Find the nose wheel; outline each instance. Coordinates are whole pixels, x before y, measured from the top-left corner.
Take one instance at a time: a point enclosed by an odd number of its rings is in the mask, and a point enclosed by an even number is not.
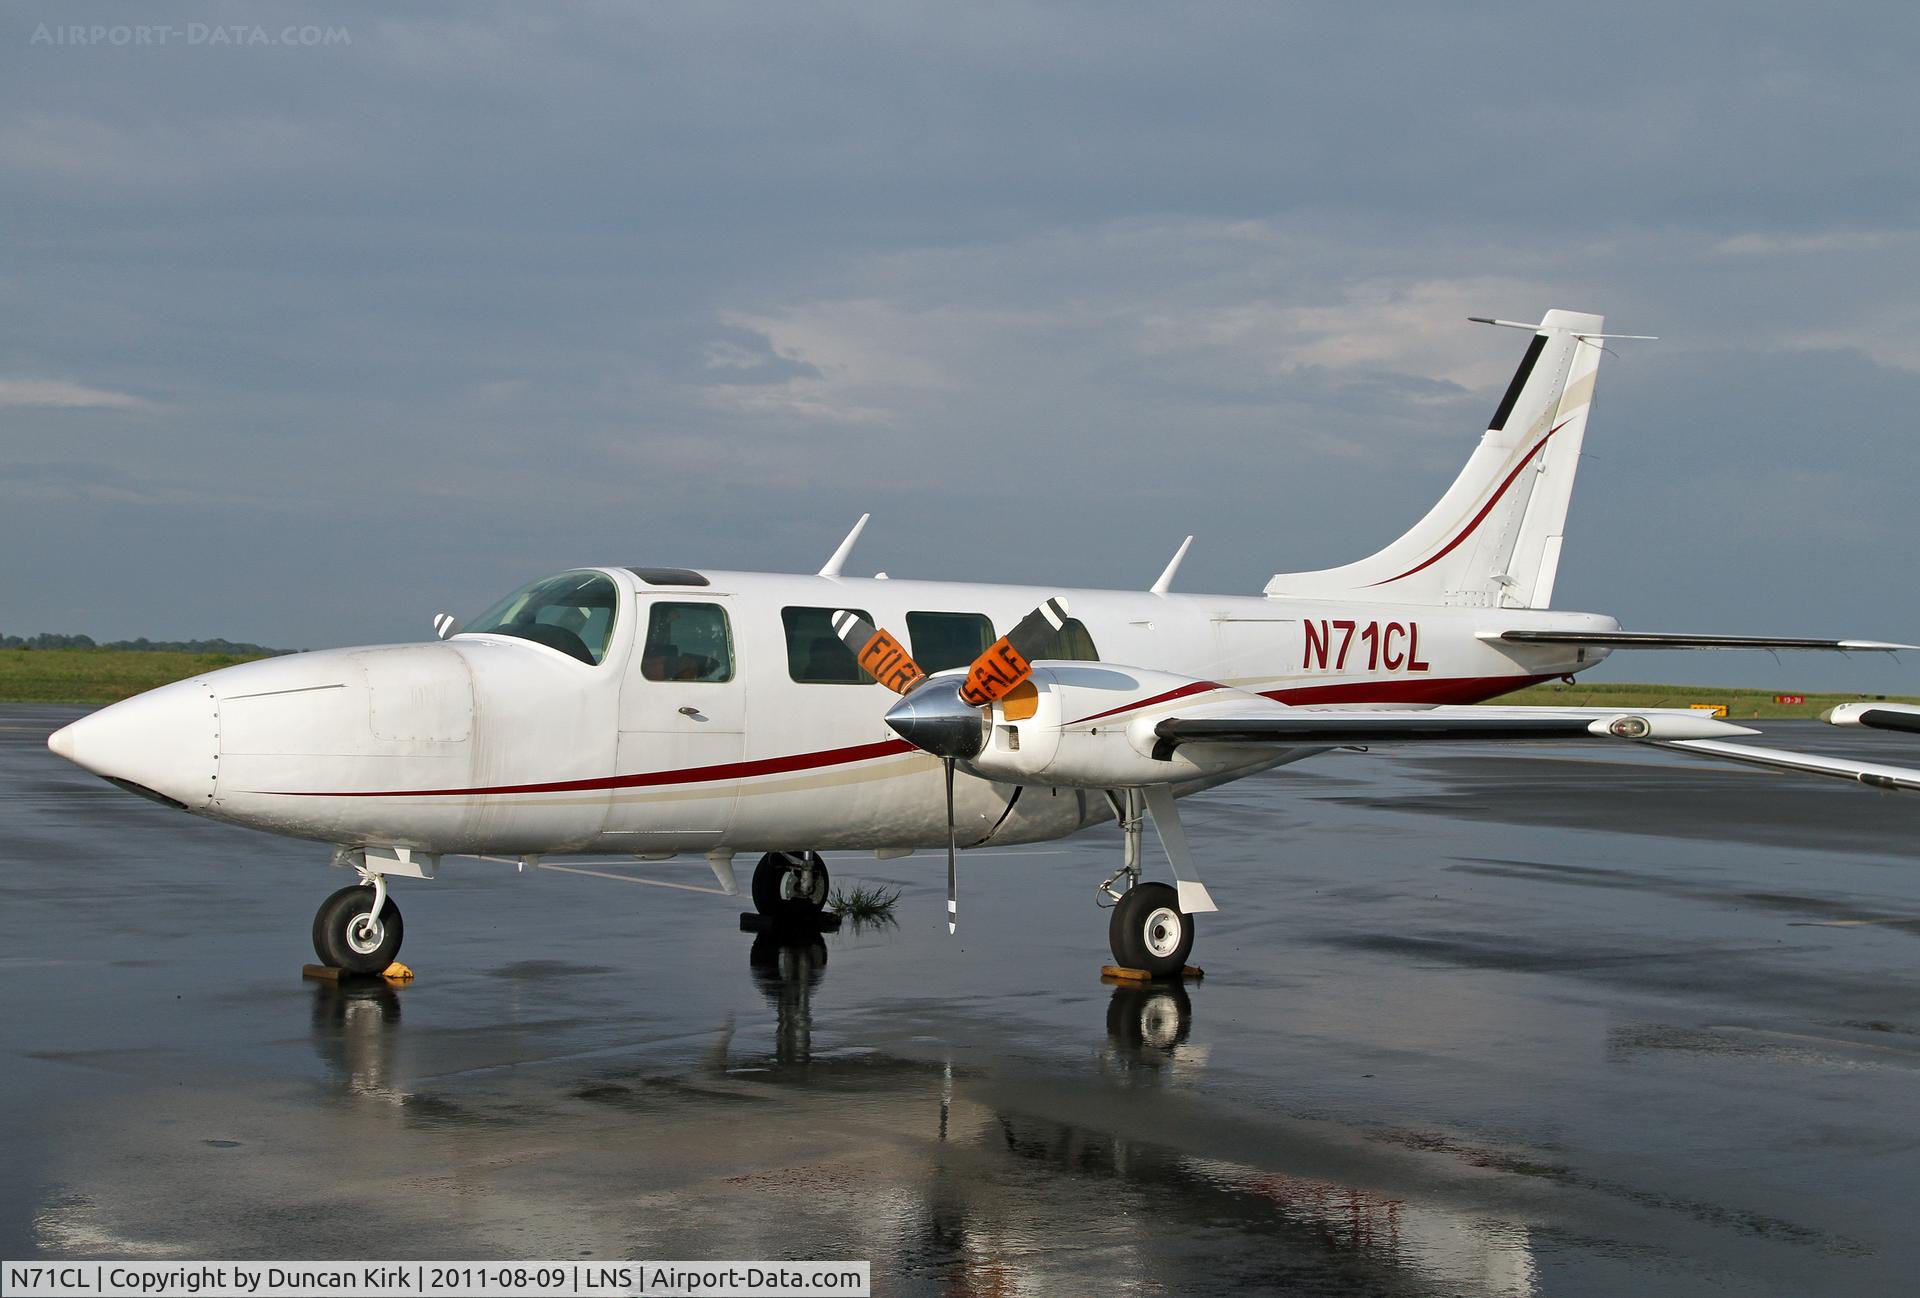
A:
[[[403,925],[399,909],[382,886],[360,885],[349,886],[336,891],[321,904],[313,922],[313,943],[320,963],[352,973],[379,974],[395,961],[403,939]]]
[[[751,890],[756,909],[761,914],[783,923],[800,924],[818,920],[827,902],[829,891],[829,874],[826,864],[817,852],[770,852],[761,858],[754,872]]]

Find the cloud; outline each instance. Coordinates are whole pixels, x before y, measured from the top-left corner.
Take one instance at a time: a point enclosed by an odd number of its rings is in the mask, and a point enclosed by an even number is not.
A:
[[[1778,256],[1810,254],[1875,252],[1909,245],[1920,238],[1920,230],[1843,230],[1808,233],[1745,233],[1719,242],[1711,249],[1716,254],[1730,256]]]
[[[0,378],[0,407],[46,407],[57,408],[138,410],[151,408],[152,403],[135,395],[60,380],[20,378]]]
[[[191,504],[196,497],[175,487],[139,478],[109,466],[74,462],[39,462],[0,465],[0,498],[62,505],[73,504],[122,505]]]
[[[1552,303],[1552,285],[1494,277],[1471,277],[1458,280],[1412,280],[1370,279],[1338,287],[1331,293],[1309,291],[1306,302],[1267,296],[1177,312],[1149,314],[1140,321],[1139,344],[1145,354],[1211,349],[1271,375],[1314,369],[1355,376],[1396,375],[1428,382],[1433,396],[1450,396],[1499,383],[1511,373],[1512,363],[1465,326],[1467,315],[1493,315],[1500,303],[1512,310]]]
[[[0,125],[0,174],[10,174],[17,185],[51,184],[110,192],[188,192],[218,182],[256,182],[263,175],[279,173],[311,176],[339,163],[338,136],[315,125],[271,115],[227,112],[194,113],[181,121],[151,116],[121,121],[100,113],[25,112]]]
[[[953,383],[938,359],[944,343],[968,331],[968,322],[947,311],[915,312],[893,303],[869,299],[798,304],[765,314],[725,312],[720,322],[736,336],[718,339],[706,349],[706,367],[720,378],[705,388],[706,399],[718,408],[749,414],[770,414],[829,424],[878,425],[893,422],[899,414],[891,402],[903,394],[949,388]]]
[[[1144,585],[1185,531],[1204,528],[1183,585],[1254,592],[1269,572],[1348,561],[1427,509],[1472,445],[1525,337],[1465,324],[1467,314],[1525,318],[1553,306],[1605,312],[1615,329],[1664,336],[1609,355],[1569,541],[1564,597],[1647,624],[1696,626],[1698,581],[1732,604],[1817,614],[1903,581],[1898,548],[1817,533],[1750,572],[1753,518],[1795,531],[1794,502],[1890,501],[1912,476],[1920,323],[1908,301],[1920,268],[1920,174],[1903,167],[1915,88],[1883,33],[1907,14],[1891,4],[1718,15],[1629,0],[1542,27],[1493,12],[1394,3],[1365,25],[1338,8],[1243,5],[1228,24],[1194,24],[1173,9],[1007,4],[989,22],[933,3],[815,10],[727,4],[411,10],[340,0],[327,11],[354,39],[329,51],[21,48],[0,85],[0,164],[11,249],[0,311],[0,462],[68,466],[7,484],[0,553],[106,556],[77,583],[100,608],[92,635],[202,635],[231,604],[238,577],[156,584],[121,556],[169,544],[245,571],[250,640],[319,645],[419,633],[416,607],[472,574],[477,603],[541,567],[644,551],[695,564],[779,568],[791,545],[828,552],[852,515],[874,508],[873,560],[894,572]],[[1723,481],[1717,464],[1813,464],[1833,480],[1704,493],[1621,526],[1648,480]],[[235,22],[307,23],[311,5],[205,0]],[[17,564],[9,608],[56,607]],[[196,499],[151,498],[177,479]]]
[[[1754,331],[1753,343],[1784,352],[1855,352],[1881,366],[1911,374],[1920,374],[1920,306],[1902,300],[1871,304],[1859,301],[1847,317],[1808,321],[1791,318]]]

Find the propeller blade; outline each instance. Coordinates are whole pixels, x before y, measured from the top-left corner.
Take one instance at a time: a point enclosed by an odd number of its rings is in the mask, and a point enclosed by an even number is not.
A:
[[[832,616],[834,631],[853,652],[859,665],[879,683],[897,694],[905,695],[926,679],[926,675],[898,640],[856,613],[841,609]]]
[[[947,902],[949,934],[955,934],[957,919],[957,876],[954,792],[955,758],[943,758],[946,790],[947,862]]]
[[[1067,619],[1067,608],[1064,601],[1051,597],[1023,618],[1013,629],[990,646],[970,666],[960,697],[972,706],[982,706],[1002,698],[1027,679],[1031,672],[1032,659],[1041,655],[1053,636],[1060,631]]]

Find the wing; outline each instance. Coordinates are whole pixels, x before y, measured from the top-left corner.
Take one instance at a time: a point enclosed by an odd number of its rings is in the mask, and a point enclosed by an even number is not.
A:
[[[1477,639],[1499,643],[1581,646],[1615,649],[1709,650],[1807,650],[1887,652],[1916,649],[1920,646],[1871,640],[1604,631],[1507,630],[1478,632]]]
[[[1598,739],[1696,739],[1755,734],[1753,730],[1716,720],[1694,710],[1476,706],[1311,708],[1274,705],[1263,707],[1215,707],[1186,716],[1160,719],[1154,731],[1161,744],[1170,747],[1194,742],[1251,744],[1348,746],[1379,743],[1560,741]]]
[[[1155,726],[1156,756],[1164,757],[1184,743],[1339,747],[1430,742],[1590,741],[1636,742],[1725,761],[1803,774],[1847,779],[1881,789],[1920,791],[1920,769],[1727,742],[1725,737],[1760,733],[1694,711],[1673,709],[1611,710],[1590,708],[1447,706],[1419,709],[1390,707],[1318,708],[1233,704],[1160,719]],[[1844,705],[1828,717],[1836,724],[1856,724],[1920,732],[1920,708],[1876,703]]]

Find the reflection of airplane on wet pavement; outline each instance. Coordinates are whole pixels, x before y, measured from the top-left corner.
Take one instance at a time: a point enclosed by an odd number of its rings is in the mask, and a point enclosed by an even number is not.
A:
[[[613,566],[558,573],[513,592],[465,626],[439,618],[444,643],[314,652],[243,664],[152,691],[79,720],[50,737],[55,752],[133,791],[206,817],[324,843],[363,880],[330,896],[313,921],[314,945],[324,963],[367,973],[388,967],[403,940],[389,879],[432,877],[446,856],[488,856],[537,865],[553,853],[654,858],[701,853],[729,893],[737,853],[760,853],[751,892],[762,912],[816,912],[828,898],[823,850],[947,850],[949,924],[956,914],[955,848],[1052,840],[1113,818],[1125,829],[1123,858],[1099,889],[1120,964],[1171,973],[1189,958],[1197,914],[1217,909],[1176,812],[1176,798],[1335,748],[1438,741],[1656,744],[1691,754],[1902,789],[1920,788],[1916,770],[1726,742],[1753,731],[1683,710],[1465,706],[1592,667],[1615,650],[1764,648],[1883,651],[1904,647],[1875,641],[1625,632],[1612,617],[1549,609],[1603,341],[1601,317],[1553,310],[1539,323],[1484,435],[1452,486],[1426,516],[1373,556],[1334,569],[1276,574],[1259,597],[1172,593],[1180,554],[1148,591],[1057,591],[1010,585],[846,578],[842,572],[859,527],[815,576]],[[1150,821],[1168,855],[1174,883],[1143,881],[1140,843]],[[1883,706],[1833,718],[1845,724],[1895,725],[1905,713]],[[208,900],[209,957],[218,943],[218,901]]]
[[[1763,1250],[1765,1194],[1706,1213],[1661,1168],[1622,1186],[1585,1173],[1617,1162],[1560,1146],[1549,1122],[1534,1145],[1475,1145],[1494,1138],[1368,1103],[1343,1118],[1306,1032],[1294,1077],[1284,1043],[1249,1070],[1215,1062],[1246,1045],[1241,1023],[1200,986],[1116,987],[1028,1017],[1017,999],[977,1004],[964,997],[842,1005],[816,944],[767,942],[750,953],[708,1015],[621,1004],[626,970],[548,972],[571,981],[563,997],[528,968],[490,991],[517,1012],[462,1017],[465,990],[309,983],[306,1039],[244,1045],[223,1067],[189,1054],[176,1075],[139,1077],[143,1091],[75,1091],[34,1223],[42,1249],[114,1251],[309,1249],[350,1229],[376,1255],[404,1256],[428,1237],[467,1255],[660,1256],[710,1252],[720,1238],[754,1256],[866,1256],[903,1291],[1187,1292],[1200,1275],[1214,1288],[1427,1295],[1533,1293],[1537,1245],[1671,1261],[1685,1277],[1687,1260],[1733,1244]],[[1265,1035],[1291,1036],[1283,1015]]]

